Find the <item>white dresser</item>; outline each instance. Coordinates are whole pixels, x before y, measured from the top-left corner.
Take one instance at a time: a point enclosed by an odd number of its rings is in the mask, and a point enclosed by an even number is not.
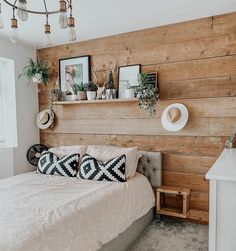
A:
[[[206,179],[210,179],[210,203],[209,226],[209,251],[236,251],[236,149],[224,149],[220,156],[206,175]]]

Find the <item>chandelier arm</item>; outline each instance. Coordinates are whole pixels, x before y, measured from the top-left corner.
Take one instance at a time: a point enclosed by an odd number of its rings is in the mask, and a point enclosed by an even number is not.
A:
[[[3,0],[4,2],[10,6],[15,9],[18,9],[25,12],[33,14],[45,15],[49,14],[48,15],[56,14],[60,13],[60,10],[54,11],[47,11],[49,12],[42,11],[26,10],[21,8],[17,6],[16,7],[16,2],[14,4],[10,2],[7,0]],[[69,6],[66,8],[69,9]],[[18,0],[14,0],[16,1],[17,1]]]

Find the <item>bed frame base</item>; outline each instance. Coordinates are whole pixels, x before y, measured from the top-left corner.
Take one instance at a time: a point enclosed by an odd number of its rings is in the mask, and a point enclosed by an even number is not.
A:
[[[139,219],[134,222],[129,228],[119,235],[114,239],[102,247],[99,251],[126,251],[129,247],[138,237],[152,221],[154,218],[154,209],[150,209],[148,213]]]

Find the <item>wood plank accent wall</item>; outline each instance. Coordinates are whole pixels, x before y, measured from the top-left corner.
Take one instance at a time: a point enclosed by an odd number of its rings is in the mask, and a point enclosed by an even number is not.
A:
[[[227,136],[231,133],[232,128],[236,123],[236,13],[206,18],[129,33],[38,50],[40,57],[48,60],[50,68],[50,84],[45,87],[39,86],[39,99],[40,111],[48,106],[49,89],[56,87],[59,59],[64,58],[85,55],[91,55],[92,68],[97,74],[99,83],[103,84],[106,80],[110,69],[116,68],[115,80],[117,80],[117,67],[121,65],[142,64],[142,71],[147,72],[159,71],[159,85],[161,101],[158,103],[157,114],[154,119],[148,118],[138,106],[136,102],[119,103],[70,105],[66,106],[59,105],[55,106],[57,117],[57,124],[53,131],[41,131],[41,142],[49,146],[81,144],[109,144],[121,146],[138,146],[139,150],[158,151],[163,151],[163,184],[168,185],[177,185],[191,188],[191,210],[202,210],[202,214],[189,214],[191,219],[200,219],[208,209],[208,182],[204,179],[204,175],[214,162],[222,150]],[[182,130],[176,133],[167,132],[161,127],[160,119],[163,109],[172,102],[179,102],[184,104],[189,108],[190,120],[187,126]]]

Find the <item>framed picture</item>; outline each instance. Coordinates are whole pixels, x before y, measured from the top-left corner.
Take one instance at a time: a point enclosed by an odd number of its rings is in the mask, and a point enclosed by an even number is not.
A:
[[[147,84],[150,85],[151,85],[155,88],[156,87],[157,89],[158,79],[158,73],[156,72],[152,73],[147,73]]]
[[[61,59],[59,61],[59,74],[60,88],[62,92],[71,92],[73,93],[72,89],[72,85],[74,84],[87,83],[90,81],[90,56],[82,56],[78,57]]]
[[[126,96],[125,92],[128,86],[132,88],[133,86],[134,88],[138,86],[138,75],[140,74],[141,70],[141,65],[139,64],[136,65],[122,66],[118,68],[118,98],[126,98]]]

